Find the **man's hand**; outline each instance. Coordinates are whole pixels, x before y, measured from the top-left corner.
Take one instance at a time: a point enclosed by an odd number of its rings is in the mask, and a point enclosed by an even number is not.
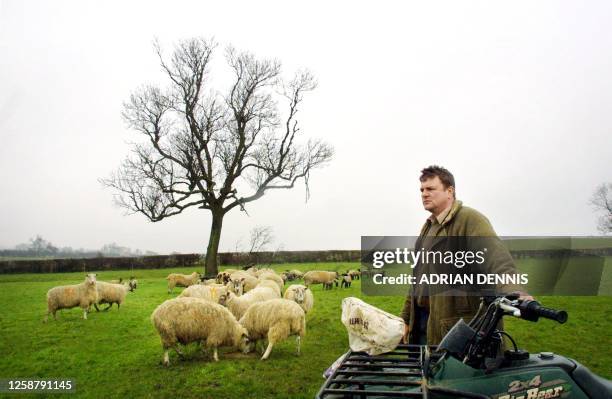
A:
[[[405,323],[404,326],[404,332],[403,336],[402,341],[403,344],[407,344],[408,342],[410,330],[410,328],[409,324]]]
[[[527,293],[523,292],[519,292],[519,298],[517,299],[524,301],[529,300],[533,301],[536,299]]]

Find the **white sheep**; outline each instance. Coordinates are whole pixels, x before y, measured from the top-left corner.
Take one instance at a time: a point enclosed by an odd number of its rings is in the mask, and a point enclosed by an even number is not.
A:
[[[348,270],[347,274],[348,273],[351,277],[353,280],[359,280],[361,275],[361,271],[353,269],[349,270]]]
[[[79,306],[83,309],[83,318],[87,320],[87,314],[91,306],[97,302],[98,298],[98,294],[96,288],[96,274],[87,274],[84,282],[79,284],[73,285],[60,286],[52,288],[47,292],[47,305],[48,309],[44,322],[47,322],[49,314],[53,314],[54,321],[56,319],[56,311],[60,309],[67,309]]]
[[[343,273],[341,277],[341,288],[351,288],[352,278],[351,274],[347,273]]]
[[[296,279],[299,279],[303,277],[304,273],[298,270],[291,270],[288,272],[294,275]]]
[[[206,285],[221,285],[223,284],[218,284],[216,279],[205,279],[199,284]]]
[[[276,281],[265,279],[263,280],[259,280],[257,286],[258,287],[267,287],[274,290],[277,294],[277,297],[280,298],[281,296],[282,291],[280,290],[278,285]]]
[[[138,286],[138,282],[134,277],[130,277],[130,278],[127,284],[130,290],[130,291],[134,291],[137,287]]]
[[[338,274],[337,272],[321,271],[310,271],[305,273],[303,277],[305,286],[309,287],[310,285],[315,284],[323,284],[324,288],[330,288],[335,281],[337,287],[337,282]]]
[[[130,290],[129,285],[108,283],[104,281],[96,281],[96,289],[98,292],[98,300],[93,305],[99,313],[98,305],[105,303],[109,305],[103,310],[106,311],[112,307],[115,302],[118,310],[125,299],[126,293]]]
[[[293,301],[285,299],[275,299],[253,304],[239,321],[240,324],[248,330],[250,340],[257,341],[268,338],[268,345],[261,359],[264,360],[268,358],[274,345],[292,335],[296,335],[297,353],[299,356],[301,339],[305,334],[306,325],[305,320],[305,314],[302,308]]]
[[[105,311],[109,310],[112,306],[116,302],[118,310],[125,299],[126,294],[130,287],[122,284],[117,284],[109,283],[101,281],[97,281],[96,286],[97,291],[98,295],[98,299],[94,306],[97,312],[99,311],[98,304],[109,304],[104,310]]]
[[[151,315],[151,320],[159,334],[164,352],[163,363],[169,366],[169,349],[173,348],[178,354],[183,355],[178,346],[179,342],[184,345],[194,342],[199,342],[203,349],[212,347],[214,360],[218,362],[218,347],[223,346],[237,347],[246,353],[249,349],[247,330],[239,324],[234,316],[225,308],[217,303],[189,297],[178,297],[166,301],[157,307]]]
[[[275,299],[280,297],[277,291],[267,287],[257,287],[241,296],[237,296],[231,292],[229,292],[225,295],[221,297],[219,303],[226,306],[234,316],[238,319],[243,316],[249,307],[255,303],[265,301],[271,299]]]
[[[218,303],[221,297],[227,293],[227,287],[220,285],[193,285],[186,288],[178,297],[193,297],[207,300]]]
[[[168,284],[168,293],[171,293],[175,286],[189,287],[190,286],[196,284],[200,281],[200,275],[196,272],[194,272],[190,275],[186,275],[175,273],[173,273],[167,276]]]
[[[237,295],[240,296],[256,287],[259,281],[256,277],[253,276],[249,273],[243,271],[239,271],[231,274],[230,279],[228,283],[229,288]]]
[[[261,274],[266,273],[271,273],[276,274],[276,273],[273,269],[269,268],[260,268],[262,269],[258,269],[255,273],[256,277],[258,277],[259,278]]]
[[[288,287],[283,296],[286,299],[292,300],[298,304],[303,309],[305,313],[308,313],[312,308],[314,304],[314,299],[312,291],[308,287],[300,285],[295,284]]]
[[[282,292],[284,286],[284,282],[282,278],[277,274],[273,272],[263,272],[265,273],[260,273],[258,277],[259,281],[267,280],[271,280],[277,283],[281,292]]]

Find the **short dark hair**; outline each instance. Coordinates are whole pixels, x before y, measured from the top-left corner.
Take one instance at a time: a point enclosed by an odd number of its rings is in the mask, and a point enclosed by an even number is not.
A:
[[[421,170],[421,175],[419,179],[422,182],[434,177],[438,177],[442,183],[445,189],[452,186],[455,190],[455,180],[453,174],[445,168],[440,166],[432,165]]]

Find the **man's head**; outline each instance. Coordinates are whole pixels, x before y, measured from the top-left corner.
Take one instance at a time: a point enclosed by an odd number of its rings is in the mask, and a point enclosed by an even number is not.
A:
[[[421,186],[421,195],[424,208],[436,216],[446,209],[455,199],[455,183],[453,175],[445,168],[433,165],[422,170],[420,178]]]

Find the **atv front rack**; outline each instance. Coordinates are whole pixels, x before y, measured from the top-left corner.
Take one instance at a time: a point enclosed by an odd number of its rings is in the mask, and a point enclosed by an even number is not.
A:
[[[316,397],[320,399],[362,399],[385,398],[434,398],[439,397],[458,398],[471,398],[484,399],[489,397],[484,395],[427,386],[427,372],[430,364],[436,362],[442,355],[435,352],[436,346],[406,345],[401,343],[394,351],[375,356],[370,356],[362,352],[349,351],[339,366],[326,381]]]

